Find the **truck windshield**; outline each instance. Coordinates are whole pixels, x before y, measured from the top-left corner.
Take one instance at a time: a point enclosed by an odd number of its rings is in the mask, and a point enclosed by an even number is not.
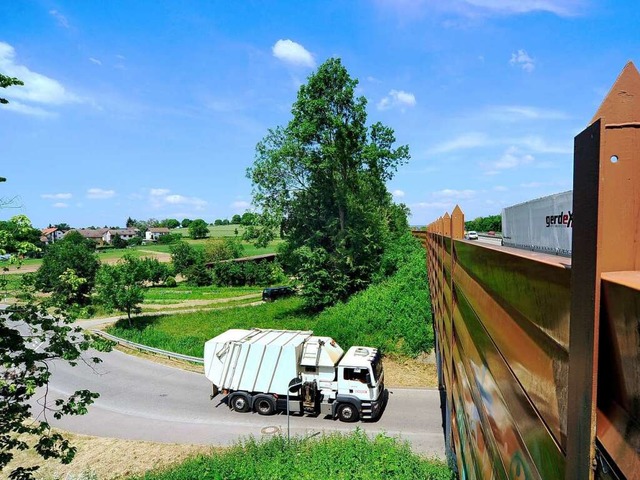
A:
[[[372,362],[372,369],[374,376],[373,381],[377,384],[382,375],[383,371],[382,361],[380,356],[378,355],[377,354]]]

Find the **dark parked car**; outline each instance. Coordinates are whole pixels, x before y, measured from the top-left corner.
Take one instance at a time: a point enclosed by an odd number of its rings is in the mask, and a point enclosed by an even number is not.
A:
[[[270,287],[263,290],[262,296],[262,300],[268,302],[273,301],[279,298],[283,298],[295,294],[295,290],[291,287],[287,286],[279,286],[277,287]]]

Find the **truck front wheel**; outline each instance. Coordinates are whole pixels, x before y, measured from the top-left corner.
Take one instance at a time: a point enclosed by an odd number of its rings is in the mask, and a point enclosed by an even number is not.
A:
[[[249,403],[246,397],[242,395],[236,395],[231,398],[230,405],[232,409],[238,412],[242,412],[243,413],[249,411]]]
[[[349,423],[358,421],[359,417],[359,413],[356,407],[349,403],[344,403],[339,406],[337,411],[337,415],[340,421]]]

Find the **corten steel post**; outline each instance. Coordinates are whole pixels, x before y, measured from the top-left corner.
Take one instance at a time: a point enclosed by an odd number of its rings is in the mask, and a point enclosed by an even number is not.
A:
[[[594,117],[592,125],[576,137],[574,151],[574,223],[573,227],[571,287],[572,291],[570,333],[567,440],[567,465],[565,479],[570,480],[590,480],[594,478],[596,425],[598,358],[601,276],[603,272],[640,270],[640,196],[640,75],[631,61],[625,67]]]
[[[451,300],[450,311],[451,333],[450,338],[446,339],[449,341],[451,355],[449,359],[450,365],[453,367],[454,333],[454,325],[453,318],[456,305],[456,293],[454,287],[454,271],[456,267],[456,261],[455,240],[464,238],[464,214],[457,204],[451,215],[450,222],[450,236],[451,246],[450,282]],[[449,391],[453,390],[453,368],[451,369],[451,374],[448,379]],[[451,445],[447,445],[449,451],[447,451],[447,457],[451,460],[456,453],[451,447]],[[449,401],[452,402],[452,394],[449,394]]]

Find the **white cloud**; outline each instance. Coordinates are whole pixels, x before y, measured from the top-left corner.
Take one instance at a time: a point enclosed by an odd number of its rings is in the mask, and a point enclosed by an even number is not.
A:
[[[386,110],[392,108],[399,107],[403,112],[406,107],[412,107],[416,105],[415,95],[412,93],[399,90],[392,89],[387,96],[383,98],[378,102],[377,107],[380,110]]]
[[[446,141],[431,148],[428,152],[430,154],[437,154],[450,153],[458,150],[475,148],[487,146],[491,144],[491,142],[485,133],[471,132],[470,133],[464,134],[452,140]]]
[[[102,65],[102,62],[100,60],[93,57],[89,57],[89,61],[97,65]]]
[[[506,187],[504,186],[497,186],[493,187],[493,190],[499,192],[504,192],[510,190]]]
[[[65,28],[70,28],[69,22],[68,21],[66,17],[58,11],[54,9],[53,9],[49,11],[49,14],[53,16],[57,21],[59,25]]]
[[[454,206],[453,202],[445,202],[439,201],[441,202],[435,201],[437,202],[421,202],[415,203],[410,206],[411,209],[437,209],[446,210],[450,209]]]
[[[200,208],[204,207],[207,203],[206,201],[195,197],[189,197],[177,194],[166,195],[165,200],[168,204],[177,205],[191,205],[197,207],[195,208]]]
[[[3,110],[10,110],[19,113],[39,117],[55,117],[56,114],[43,109],[39,107],[35,107],[24,104],[12,99],[10,103],[3,106]],[[11,97],[7,95],[5,96]]]
[[[494,175],[500,171],[531,164],[535,159],[532,154],[522,153],[516,146],[511,146],[505,151],[499,159],[487,165],[489,168],[488,175]]]
[[[87,190],[86,197],[90,199],[108,199],[114,197],[116,192],[113,190],[107,190],[99,188],[91,188]]]
[[[16,63],[15,59],[16,55],[15,49],[7,43],[0,41],[0,70],[6,75],[16,77],[24,82],[24,86],[13,86],[2,92],[11,102],[5,107],[20,113],[43,116],[52,115],[52,113],[38,106],[29,105],[33,103],[48,106],[82,102],[82,99],[66,90],[62,84],[55,80],[44,75],[31,71],[28,67]]]
[[[180,194],[171,193],[171,190],[162,188],[152,188],[149,192],[149,199],[150,203],[153,208],[160,208],[168,206],[189,206],[195,208],[195,210],[203,210],[208,203],[207,201],[194,197],[185,196]]]
[[[583,0],[462,0],[466,4],[490,12],[501,14],[521,14],[538,11],[544,11],[553,13],[559,16],[569,16],[576,15],[580,10],[583,5]]]
[[[69,205],[66,203],[61,202],[57,202],[52,205],[52,207],[57,208],[67,208]]]
[[[509,62],[513,66],[519,66],[525,71],[531,73],[535,68],[535,60],[529,56],[525,50],[521,49],[514,53],[513,53]]]
[[[419,19],[428,14],[440,12],[457,14],[464,17],[471,17],[499,15],[512,15],[525,14],[533,12],[547,12],[564,17],[578,15],[585,10],[586,0],[449,0],[445,1],[439,0],[376,0],[377,4],[393,10],[399,15],[408,20],[414,20]],[[448,23],[455,23],[448,20]]]
[[[536,120],[565,120],[571,117],[564,112],[551,109],[547,109],[529,106],[509,105],[493,106],[488,107],[486,112],[483,113],[484,118],[488,117],[496,120],[503,121]]]
[[[449,199],[456,200],[467,199],[471,198],[475,196],[477,192],[474,190],[469,189],[461,190],[447,189],[442,190],[431,193],[433,197],[441,199]]]
[[[70,193],[57,193],[53,194],[41,194],[41,198],[46,199],[68,199],[72,198],[72,194]]]
[[[435,155],[451,153],[461,150],[478,149],[486,147],[503,146],[514,146],[531,153],[548,154],[569,154],[573,153],[573,148],[571,140],[561,144],[550,144],[540,136],[532,135],[521,137],[490,137],[484,133],[474,132],[470,132],[459,136],[451,140],[445,141],[430,148],[427,152],[428,155]]]
[[[404,197],[405,196],[405,192],[402,190],[397,189],[392,192],[393,197],[400,198]]]
[[[518,143],[522,148],[527,148],[536,153],[549,154],[547,153],[556,154],[573,154],[573,144],[572,140],[568,140],[565,144],[557,145],[553,145],[546,142],[545,140],[538,136],[528,136],[518,139]]]
[[[316,64],[312,54],[301,45],[289,39],[283,40],[281,39],[276,42],[272,48],[273,55],[284,62],[292,65],[309,67],[310,68],[314,68]]]
[[[234,212],[245,211],[251,207],[250,203],[246,201],[235,201],[230,205]]]

